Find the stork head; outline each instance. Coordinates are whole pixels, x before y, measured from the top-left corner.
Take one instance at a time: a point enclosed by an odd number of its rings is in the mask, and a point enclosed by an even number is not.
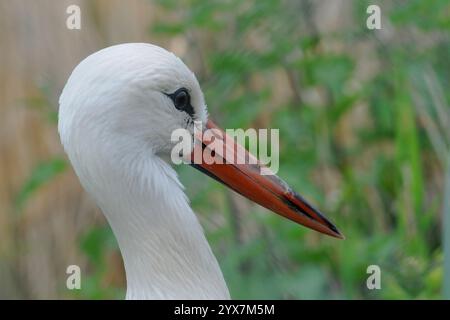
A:
[[[155,45],[135,43],[113,46],[99,51],[86,58],[75,68],[64,89],[60,99],[59,122],[59,131],[63,145],[80,179],[85,181],[96,175],[96,180],[103,180],[98,172],[102,172],[113,162],[121,164],[111,166],[116,170],[121,167],[128,169],[138,159],[169,154],[172,149],[171,135],[174,130],[181,128],[188,129],[194,140],[194,120],[200,121],[204,128],[216,127],[212,122],[208,121],[205,101],[197,79],[181,60],[171,53]],[[321,232],[336,237],[343,237],[333,224],[276,176],[262,177],[256,166],[236,165],[224,157],[224,164],[202,165],[193,166],[246,197],[287,218]],[[232,145],[233,150],[243,147]],[[200,147],[206,148],[206,144],[201,142]],[[139,170],[139,166],[134,166],[134,171]]]
[[[160,47],[142,43],[132,43],[108,47],[89,56],[75,68],[64,89],[60,99],[59,122],[59,131],[64,147],[71,148],[73,143],[99,144],[98,148],[103,149],[102,145],[108,144],[108,152],[115,150],[122,152],[136,148],[157,154],[168,153],[171,149],[171,133],[178,128],[185,128],[192,132],[194,120],[206,122],[207,116],[205,101],[196,77],[178,57]],[[90,141],[73,141],[85,137]],[[111,143],[118,144],[113,147]]]

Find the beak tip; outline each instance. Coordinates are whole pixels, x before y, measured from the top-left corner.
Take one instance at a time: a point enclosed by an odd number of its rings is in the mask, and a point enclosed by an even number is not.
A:
[[[340,233],[335,237],[342,240],[345,240],[346,239],[345,235],[344,235]]]
[[[345,235],[340,232],[337,228],[335,228],[328,234],[331,236],[338,239],[344,240],[346,239]]]
[[[340,239],[345,240],[345,236],[339,231],[335,225],[330,222],[329,223],[328,227],[330,231],[329,235],[330,235],[336,238]]]

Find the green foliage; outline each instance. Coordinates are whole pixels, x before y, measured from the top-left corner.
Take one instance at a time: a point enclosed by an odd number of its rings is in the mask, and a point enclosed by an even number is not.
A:
[[[391,14],[391,18],[394,23],[402,25],[408,25],[418,27],[427,30],[450,30],[450,17],[449,13],[450,7],[448,0],[433,0],[424,2],[420,0],[410,0],[397,7]]]
[[[90,264],[89,267],[90,271],[83,279],[83,287],[81,291],[74,291],[75,297],[87,299],[120,299],[124,297],[124,288],[114,286],[114,284],[105,282],[105,277],[111,270],[111,266],[108,257],[117,252],[118,252],[118,245],[110,227],[107,225],[105,226],[96,226],[86,232],[80,239],[80,249],[86,256]]]
[[[25,101],[26,106],[38,110],[41,114],[45,116],[47,121],[52,124],[56,124],[58,119],[57,112],[57,107],[51,102],[55,100],[55,92],[52,91],[52,87],[50,83],[46,83],[44,84],[40,84],[37,88],[37,93],[27,98]]]
[[[234,226],[236,218],[227,205],[227,191],[216,183],[199,176],[193,179],[185,167],[178,170],[196,209],[205,214],[214,208],[227,214],[228,225],[218,230],[209,230],[208,234],[221,264],[234,298],[371,298],[376,299],[439,298],[442,287],[442,248],[440,244],[438,222],[441,196],[430,204],[427,188],[433,182],[427,172],[435,169],[425,161],[436,159],[426,130],[419,122],[413,86],[424,74],[431,63],[442,85],[448,84],[448,73],[439,67],[448,64],[440,48],[448,48],[448,39],[424,50],[406,41],[383,42],[375,39],[374,32],[365,28],[367,1],[355,1],[354,5],[357,24],[352,30],[336,30],[330,35],[319,35],[310,17],[312,6],[308,2],[274,1],[247,1],[244,6],[234,1],[202,7],[195,1],[179,1],[176,8],[166,8],[168,14],[180,11],[185,12],[172,22],[174,26],[186,26],[180,33],[190,32],[195,43],[195,34],[210,35],[208,46],[200,44],[207,72],[199,75],[211,115],[227,128],[252,127],[266,114],[270,120],[267,126],[280,129],[280,175],[296,189],[315,202],[334,220],[348,238],[343,242],[315,235],[289,222],[271,216],[259,208],[240,219],[241,228],[256,224],[260,231],[244,242],[230,241],[241,236]],[[439,32],[447,27],[446,1],[409,1],[399,5],[380,2],[383,14],[395,24],[395,33],[403,34],[415,25],[427,32]],[[320,90],[321,101],[294,100],[273,105],[276,83],[272,81],[272,75],[280,71],[299,80],[292,90],[298,90],[300,98],[309,89]],[[364,41],[374,42],[373,57],[381,64],[375,75],[352,89],[350,85],[357,74],[358,57],[351,49]],[[367,277],[366,268],[372,264],[380,265],[382,272],[382,290],[369,291],[365,284]],[[203,18],[196,24],[194,13],[198,11],[216,21],[229,21],[220,29],[203,27]],[[346,49],[334,52],[321,49],[328,42],[340,43]],[[365,113],[360,124],[351,119],[362,104]],[[352,143],[340,135],[343,127],[350,127]],[[258,87],[250,85],[254,78],[260,79]],[[425,104],[433,103],[424,93]],[[199,188],[200,180],[208,186]],[[421,82],[419,90],[426,89]],[[330,178],[324,171],[334,174]]]
[[[67,166],[67,164],[65,160],[61,158],[57,157],[41,163],[33,170],[30,176],[24,184],[17,196],[15,200],[15,207],[19,210],[24,206],[29,198],[41,187],[46,183],[51,180],[57,175],[65,170]]]

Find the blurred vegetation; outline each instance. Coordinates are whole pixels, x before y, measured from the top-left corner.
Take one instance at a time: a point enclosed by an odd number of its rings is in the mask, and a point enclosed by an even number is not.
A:
[[[333,7],[320,9],[314,1],[264,0],[237,1],[159,0],[160,17],[147,31],[156,39],[185,38],[187,50],[184,59],[195,71],[206,97],[211,117],[226,128],[280,128],[280,176],[319,207],[339,228],[348,239],[340,241],[323,236],[278,217],[257,206],[252,206],[217,183],[186,167],[177,168],[194,207],[200,217],[234,298],[357,299],[415,299],[442,298],[444,271],[442,237],[443,209],[445,177],[450,141],[450,94],[447,89],[450,85],[450,8],[447,0],[418,1],[338,1],[345,9],[337,11],[342,15],[333,26]],[[83,298],[114,298],[123,296],[123,289],[105,286],[103,274],[108,266],[105,252],[118,252],[115,240],[108,226],[100,225],[80,236],[80,248],[88,258],[92,268],[85,288],[76,295]],[[58,158],[38,167],[17,197],[21,206],[37,187],[66,167]],[[382,10],[382,30],[371,31],[366,28],[367,5],[378,3]],[[378,264],[382,271],[382,289],[369,291],[366,286],[366,267]]]

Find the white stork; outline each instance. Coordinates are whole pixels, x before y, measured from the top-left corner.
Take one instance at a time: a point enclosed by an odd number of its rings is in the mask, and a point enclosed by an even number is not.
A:
[[[229,293],[221,271],[175,172],[165,159],[172,149],[171,134],[176,128],[185,128],[193,132],[193,120],[198,120],[206,127],[215,127],[208,119],[207,110],[202,91],[195,76],[180,59],[173,54],[155,45],[140,43],[115,45],[99,51],[86,58],[75,68],[67,82],[60,98],[58,129],[63,146],[82,185],[94,199],[105,215],[118,241],[125,267],[127,284],[126,299],[230,299]],[[236,165],[227,160],[225,164],[194,164],[193,166],[244,196],[287,218],[323,233],[340,238],[341,234],[334,225],[276,176],[261,176],[256,165]]]

